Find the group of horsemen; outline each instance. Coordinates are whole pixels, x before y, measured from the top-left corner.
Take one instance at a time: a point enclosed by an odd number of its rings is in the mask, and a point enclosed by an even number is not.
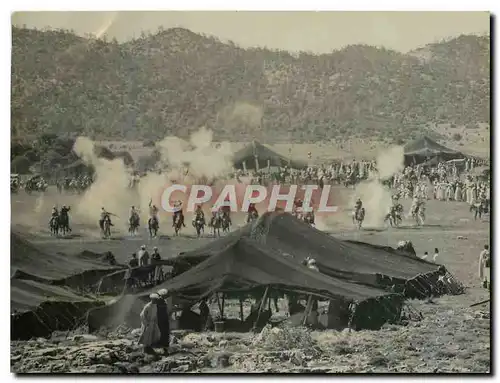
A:
[[[66,222],[69,230],[69,215],[70,207],[63,205],[59,211],[55,205],[53,208],[50,223],[51,227],[62,221]],[[212,212],[212,216],[210,221],[209,226],[214,226],[217,220],[226,219],[229,225],[232,225],[230,213],[231,212],[229,204],[225,203],[216,211]],[[314,224],[314,211],[303,213],[303,201],[297,198],[294,202],[293,215],[311,224]],[[184,220],[184,214],[181,200],[174,202],[174,210],[172,218],[172,227],[179,226],[186,227]],[[192,220],[192,226],[199,225],[206,225],[205,214],[201,205],[197,205]],[[159,225],[158,215],[159,209],[150,200],[149,207],[149,216],[148,225]],[[99,221],[99,226],[102,232],[106,221],[112,227],[111,217],[116,215],[108,211],[102,206]],[[140,219],[139,210],[134,206],[130,207],[129,224],[134,227],[138,227],[140,223]],[[255,204],[250,202],[248,209],[246,223],[249,223],[258,218],[259,214]]]

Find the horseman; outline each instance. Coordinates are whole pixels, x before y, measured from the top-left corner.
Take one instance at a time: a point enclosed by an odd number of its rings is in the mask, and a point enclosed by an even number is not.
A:
[[[70,207],[65,205],[63,205],[60,211],[60,216],[63,220],[69,230],[69,215]]]
[[[221,215],[221,217],[226,217],[230,225],[232,224],[230,214],[231,208],[230,203],[229,196],[227,196],[224,201],[223,205],[221,207],[220,205],[219,211]]]
[[[205,218],[203,210],[201,205],[197,205],[196,210],[195,210],[192,222],[192,225],[195,226],[197,220],[200,220],[204,226],[205,224]]]
[[[184,219],[184,218],[182,206],[182,201],[178,200],[174,203],[174,204],[173,225],[172,223],[173,228],[175,226],[178,219],[180,219],[183,227],[184,226],[185,228]]]
[[[253,214],[256,217],[260,216],[259,215],[255,205],[255,203],[250,203],[248,209],[247,219],[247,223],[249,223]]]
[[[107,218],[109,220],[110,226],[114,226],[111,221],[111,216],[117,216],[114,214],[106,211],[104,207],[102,207],[101,210],[101,214],[99,222],[99,227],[100,225],[101,230],[104,230],[104,222]]]
[[[360,198],[358,198],[355,203],[354,209],[354,213],[356,217],[357,216],[359,211],[362,209],[362,202]]]
[[[129,218],[129,222],[132,226],[133,225],[139,226],[139,213],[135,206],[131,206]]]
[[[302,213],[303,205],[303,201],[300,199],[298,198],[294,200],[293,208],[293,212],[296,217],[298,217],[298,215]]]
[[[53,206],[52,212],[51,215],[50,223],[54,222],[57,223],[59,219],[59,212],[56,206]]]

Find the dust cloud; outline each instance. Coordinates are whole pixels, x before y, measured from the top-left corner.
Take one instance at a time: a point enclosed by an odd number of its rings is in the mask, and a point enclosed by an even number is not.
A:
[[[364,225],[372,227],[378,227],[384,225],[384,218],[388,211],[389,206],[392,204],[392,192],[380,182],[394,175],[404,169],[404,152],[403,147],[397,146],[388,149],[379,154],[376,160],[378,175],[371,175],[368,180],[357,185],[350,205],[353,206],[356,199],[361,198],[366,212]]]
[[[199,183],[219,184],[223,187],[223,177],[231,173],[233,150],[228,142],[213,144],[213,132],[203,127],[191,135],[190,140],[186,141],[175,137],[166,137],[155,145],[161,155],[159,171],[151,171],[142,176],[135,188],[129,187],[134,169],[125,165],[123,158],[107,159],[96,156],[94,142],[86,137],[78,137],[74,144],[73,150],[84,163],[95,168],[95,179],[91,186],[82,194],[60,193],[54,194],[51,190],[41,194],[28,209],[13,208],[13,223],[38,231],[42,227],[47,228],[53,205],[59,208],[64,204],[71,206],[71,221],[80,225],[78,232],[90,236],[99,236],[98,223],[102,206],[114,215],[112,219],[114,230],[127,233],[130,208],[134,206],[138,209],[141,219],[141,227],[144,228],[149,216],[149,202],[161,208],[161,196],[166,187],[174,183],[182,183],[187,186]],[[169,218],[160,208],[160,222]]]

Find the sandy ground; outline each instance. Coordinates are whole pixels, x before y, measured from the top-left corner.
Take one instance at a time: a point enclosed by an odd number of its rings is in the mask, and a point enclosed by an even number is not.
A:
[[[426,211],[428,217],[424,228],[417,228],[407,219],[401,228],[368,227],[360,231],[355,230],[349,220],[348,212],[344,212],[326,229],[337,237],[393,246],[401,239],[411,239],[419,255],[427,251],[431,254],[436,246],[441,252],[437,262],[442,264],[468,287],[465,295],[410,302],[412,307],[423,314],[424,320],[397,326],[387,325],[381,331],[339,332],[335,331],[309,332],[302,330],[279,330],[263,339],[253,334],[188,334],[176,331],[170,357],[143,355],[139,350],[134,333],[127,329],[113,333],[94,336],[78,334],[56,334],[49,340],[40,339],[24,342],[11,342],[11,369],[15,372],[225,372],[471,372],[490,372],[490,306],[486,304],[470,308],[472,304],[489,298],[489,293],[478,284],[477,265],[479,253],[490,237],[489,217],[482,221],[474,221],[465,203],[429,201]],[[70,256],[85,249],[96,251],[111,250],[119,261],[125,262],[142,244],[159,247],[162,257],[171,257],[183,251],[195,248],[211,240],[208,235],[200,239],[194,238],[194,231],[190,226],[179,238],[171,238],[170,217],[161,215],[161,237],[151,240],[143,233],[137,238],[128,238],[122,233],[116,233],[114,239],[105,241],[99,239],[94,227],[73,222],[74,237],[69,239],[53,239],[48,235],[47,226],[48,217],[36,213],[37,195],[29,196],[22,192],[12,198],[12,229],[20,232],[42,249],[53,252],[62,252]],[[44,202],[71,203],[74,197],[47,195]],[[241,223],[244,217],[237,217],[235,223]],[[405,212],[411,203],[405,201]]]

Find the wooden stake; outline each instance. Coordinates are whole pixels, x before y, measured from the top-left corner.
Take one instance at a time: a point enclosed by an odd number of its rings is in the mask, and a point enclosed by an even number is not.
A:
[[[224,317],[224,313],[225,299],[225,295],[226,294],[222,293],[222,304],[221,315],[221,319],[225,318]]]
[[[268,294],[269,286],[267,286],[262,298],[259,308],[257,318],[255,322],[253,328],[254,326],[254,330],[255,329],[258,322],[260,318],[261,313],[264,306],[265,302],[266,299]]]
[[[243,302],[242,298],[239,299],[240,309],[240,317],[242,323],[244,320],[243,306]]]
[[[308,299],[304,314],[303,322],[302,323],[303,327],[306,324],[309,313],[311,311],[312,307],[312,294],[310,294]]]

